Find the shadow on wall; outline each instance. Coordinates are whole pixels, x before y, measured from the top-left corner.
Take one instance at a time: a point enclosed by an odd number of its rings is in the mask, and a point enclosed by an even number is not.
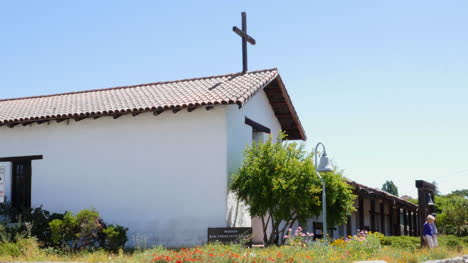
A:
[[[227,212],[226,217],[227,227],[251,227],[251,217],[248,211],[248,206],[243,202],[239,200],[235,194],[230,190],[227,197]]]
[[[139,222],[130,222],[129,225],[135,227],[130,227],[128,233],[129,240],[126,247],[143,248],[151,248],[155,246],[161,245],[168,248],[182,248],[205,244],[207,241],[207,230],[209,224],[197,218],[188,216],[184,216],[184,218],[157,219],[150,221],[143,225]]]

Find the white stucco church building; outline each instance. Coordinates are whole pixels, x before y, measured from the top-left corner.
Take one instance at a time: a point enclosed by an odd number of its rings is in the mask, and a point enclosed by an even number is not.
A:
[[[251,226],[250,217],[228,192],[229,177],[241,166],[243,149],[254,140],[262,140],[269,134],[276,136],[281,130],[288,134],[287,140],[305,140],[306,136],[284,84],[276,68],[259,71],[112,88],[41,96],[0,100],[0,200],[11,200],[15,206],[40,206],[53,212],[76,211],[94,207],[107,222],[124,225],[129,228],[130,242],[136,236],[150,245],[187,246],[206,242],[208,227]]]

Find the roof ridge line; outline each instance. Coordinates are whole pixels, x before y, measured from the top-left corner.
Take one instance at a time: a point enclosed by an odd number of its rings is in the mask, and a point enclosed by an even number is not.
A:
[[[142,86],[160,85],[163,84],[184,82],[189,81],[193,81],[207,79],[219,78],[233,76],[237,76],[245,74],[271,71],[275,70],[278,71],[277,67],[271,68],[246,72],[246,73],[242,72],[232,73],[219,75],[215,75],[203,77],[189,78],[181,79],[170,81],[163,81],[146,83],[130,85],[122,86],[118,86],[106,88],[98,89],[93,89],[87,90],[58,93],[42,95],[31,96],[0,99],[0,103],[1,102],[30,99],[51,97],[67,95],[81,94],[86,93],[105,91],[111,90],[124,89],[134,88]]]

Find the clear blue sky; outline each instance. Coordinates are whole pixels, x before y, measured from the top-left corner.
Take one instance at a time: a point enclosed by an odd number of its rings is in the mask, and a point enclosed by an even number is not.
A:
[[[249,48],[250,70],[278,67],[309,137],[309,150],[318,140],[325,143],[331,156],[350,179],[378,188],[388,179],[395,181],[401,193],[415,195],[414,179],[437,180],[443,193],[468,186],[468,1],[268,1],[201,1],[3,1],[0,5],[0,97],[5,98],[109,87],[114,86],[236,72],[241,71],[240,40],[230,29],[240,25],[240,11],[247,11],[249,31],[257,40],[257,45]]]

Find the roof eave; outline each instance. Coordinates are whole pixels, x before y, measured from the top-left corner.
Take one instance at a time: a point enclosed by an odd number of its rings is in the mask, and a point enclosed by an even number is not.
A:
[[[285,138],[288,140],[301,140],[306,141],[307,137],[304,129],[290,97],[287,91],[284,83],[279,73],[277,73],[277,75],[274,80],[278,86],[281,92],[281,94],[284,100],[293,121],[295,125],[294,129],[295,128],[297,132],[297,135],[289,135]],[[271,104],[275,103],[270,100]],[[284,129],[285,131],[285,127],[281,127]],[[276,114],[277,116],[278,118],[278,114]]]

